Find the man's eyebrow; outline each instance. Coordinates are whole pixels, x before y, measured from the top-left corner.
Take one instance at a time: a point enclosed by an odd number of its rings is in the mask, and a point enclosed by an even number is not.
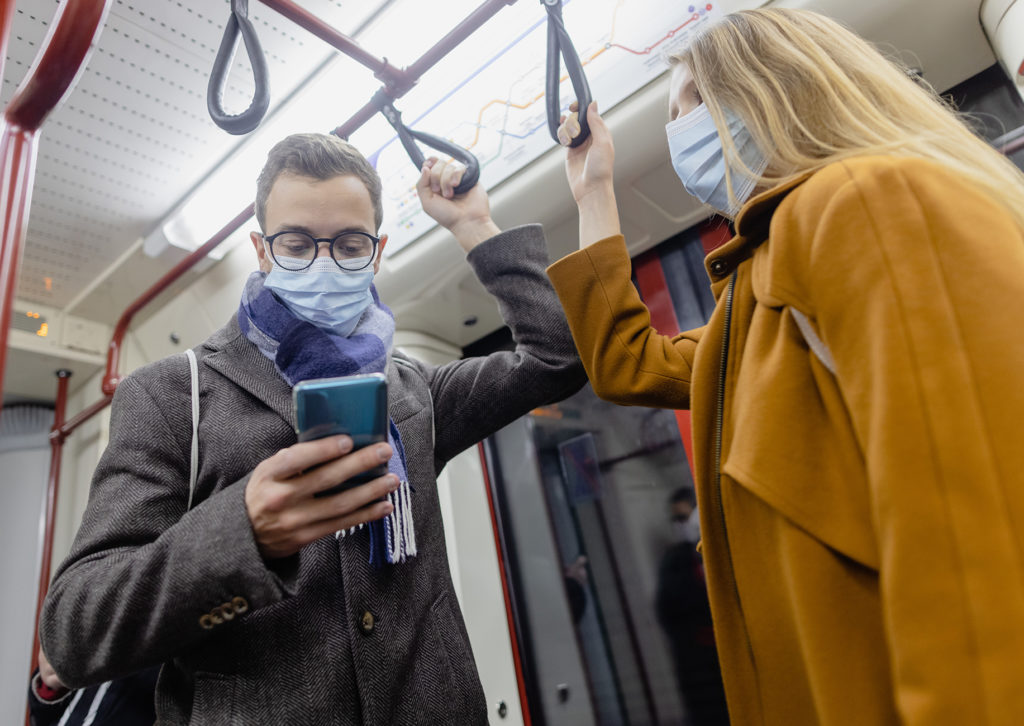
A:
[[[304,225],[298,224],[291,224],[285,223],[277,226],[276,233],[287,231],[292,232],[301,232],[313,237],[317,237],[312,229]],[[337,230],[331,237],[332,239],[348,232],[357,232],[368,233],[366,230],[358,226],[352,226]]]

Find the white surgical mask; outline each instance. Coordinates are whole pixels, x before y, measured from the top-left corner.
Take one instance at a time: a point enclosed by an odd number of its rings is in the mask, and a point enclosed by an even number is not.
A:
[[[274,263],[264,283],[292,313],[304,320],[340,336],[348,336],[354,329],[363,311],[371,304],[373,299],[369,289],[374,275],[373,265],[369,264],[364,269],[352,272],[341,270],[330,256],[316,257],[310,267],[300,271],[287,270]],[[361,258],[368,262],[370,258]]]
[[[726,165],[722,143],[707,106],[703,103],[687,114],[666,124],[666,130],[673,167],[688,192],[697,199],[734,218],[753,190],[756,180],[732,167],[731,175],[736,203],[730,202],[725,178]],[[726,109],[725,114],[734,143],[744,164],[758,176],[763,172],[767,163],[742,121]]]

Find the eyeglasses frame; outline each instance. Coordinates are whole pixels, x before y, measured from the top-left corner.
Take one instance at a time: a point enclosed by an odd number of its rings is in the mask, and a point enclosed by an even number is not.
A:
[[[284,269],[297,272],[309,269],[318,257],[320,244],[329,244],[329,256],[339,269],[345,272],[355,272],[363,270],[373,264],[381,238],[359,230],[351,230],[343,232],[332,238],[316,238],[302,230],[283,230],[271,235],[260,235],[268,246],[270,254],[274,262]],[[314,255],[304,267],[294,269],[286,267],[278,262],[273,247],[273,242],[279,237],[286,234],[301,234],[314,241],[316,248]],[[369,260],[361,267],[352,269],[343,267],[334,254],[334,244],[339,238],[354,234],[369,238],[374,245]]]

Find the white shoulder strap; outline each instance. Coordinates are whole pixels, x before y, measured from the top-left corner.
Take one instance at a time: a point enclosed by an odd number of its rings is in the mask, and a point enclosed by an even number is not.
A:
[[[190,462],[190,473],[188,509],[191,509],[198,471],[198,432],[199,410],[199,393],[197,360],[193,350],[189,349],[184,352],[188,359],[190,370],[191,398],[192,428]]]
[[[830,352],[828,348],[815,331],[808,318],[797,309],[790,307],[794,319],[798,327],[809,347],[816,356],[829,372],[835,375],[835,365]]]

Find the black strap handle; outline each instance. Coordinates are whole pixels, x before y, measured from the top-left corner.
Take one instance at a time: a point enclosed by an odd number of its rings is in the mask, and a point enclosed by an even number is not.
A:
[[[424,132],[411,129],[404,125],[401,119],[401,113],[393,106],[393,100],[382,88],[374,95],[373,100],[382,114],[396,131],[400,141],[414,165],[419,169],[426,159],[416,142],[418,141],[431,148],[449,155],[466,166],[466,170],[460,182],[453,190],[456,195],[465,193],[475,185],[479,179],[480,171],[479,161],[471,152],[440,137]]]
[[[581,131],[570,143],[569,147],[576,147],[585,141],[590,133],[587,117],[587,110],[592,100],[588,83],[581,62],[563,22],[562,15],[562,0],[541,0],[548,14],[547,40],[546,79],[545,85],[548,127],[551,137],[559,144],[558,132],[561,109],[559,96],[560,76],[560,55],[564,62],[578,103],[578,118]]]
[[[268,67],[254,27],[248,17],[248,0],[231,0],[231,11],[209,80],[207,96],[208,111],[215,124],[229,133],[237,135],[246,134],[258,126],[266,113],[270,100]],[[252,68],[255,87],[252,101],[247,109],[238,115],[227,114],[221,104],[221,98],[236,47],[239,34],[241,34]]]

